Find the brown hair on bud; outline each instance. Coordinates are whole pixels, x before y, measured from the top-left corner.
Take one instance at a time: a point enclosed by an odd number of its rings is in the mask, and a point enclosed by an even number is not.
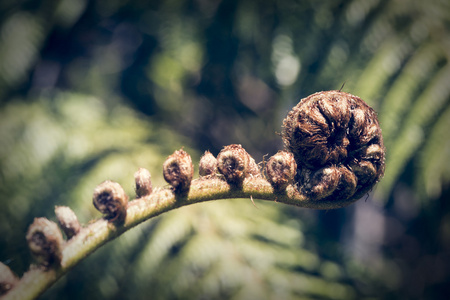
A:
[[[55,209],[55,213],[58,220],[58,222],[61,228],[66,235],[68,240],[69,239],[70,239],[77,234],[78,234],[81,229],[81,226],[75,214],[69,207],[65,206],[56,206]]]
[[[376,112],[361,99],[351,94],[339,91],[326,91],[313,94],[301,100],[289,113],[283,123],[283,131],[282,135],[285,146],[293,154],[298,166],[298,170],[296,178],[300,189],[310,196],[316,199],[325,199],[356,200],[373,187],[384,174],[385,160],[385,150]]]
[[[135,189],[137,198],[143,197],[151,194],[152,192],[152,188],[151,175],[149,171],[147,169],[143,168],[139,168],[139,170],[134,173],[135,183]]]
[[[209,151],[205,151],[205,152],[201,158],[199,164],[199,175],[202,176],[213,175],[217,173],[217,159]]]
[[[176,151],[171,155],[167,158],[163,165],[163,172],[164,178],[174,189],[175,193],[186,193],[189,191],[191,182],[193,177],[194,167],[190,155],[181,149]]]
[[[253,157],[248,154],[249,158],[249,163],[247,175],[246,177],[259,177],[261,176],[261,172],[260,168],[256,162],[255,161]]]
[[[127,211],[128,197],[123,189],[119,183],[114,182],[107,180],[99,185],[94,189],[93,198],[93,203],[97,210],[104,214],[107,219],[113,222],[115,221],[119,223],[123,222],[125,220]]]
[[[285,189],[289,184],[293,182],[295,174],[296,174],[297,166],[292,153],[287,151],[279,151],[270,158],[266,165],[266,172],[268,180],[276,191],[281,191]]]
[[[300,188],[302,192],[313,200],[323,199],[331,195],[336,189],[339,183],[340,175],[339,171],[335,166],[329,167],[321,168],[317,170],[312,170],[305,167],[300,174],[300,177],[303,184]]]
[[[355,193],[357,186],[358,181],[356,176],[354,172],[353,172],[347,167],[341,164],[338,168],[340,175],[338,186],[332,196],[337,199],[348,199],[352,198],[356,200],[360,198],[355,198]]]
[[[56,223],[44,218],[35,218],[33,223],[30,226],[27,233],[26,238],[30,251],[42,266],[48,267],[60,263],[62,256],[62,249],[63,239],[62,234]]]
[[[224,176],[228,183],[239,186],[241,185],[246,177],[255,176],[260,176],[260,171],[258,166],[255,161],[245,150],[241,145],[237,144],[233,144],[224,147],[218,155],[217,159],[218,171]]]
[[[10,290],[17,284],[19,280],[17,276],[13,273],[9,267],[4,264],[0,262],[0,296],[5,294]]]

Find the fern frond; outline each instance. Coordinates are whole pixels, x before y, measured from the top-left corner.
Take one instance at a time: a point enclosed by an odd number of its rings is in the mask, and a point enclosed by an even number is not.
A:
[[[418,159],[419,163],[420,174],[417,179],[418,183],[417,186],[423,187],[422,193],[431,198],[436,198],[440,196],[444,183],[450,181],[450,171],[449,164],[444,162],[448,162],[450,159],[450,141],[449,137],[450,119],[450,105],[446,109],[441,115],[434,125],[430,130],[430,134],[427,139],[427,142],[422,150]]]
[[[408,61],[396,80],[388,91],[383,101],[380,111],[380,122],[383,129],[383,137],[388,148],[393,142],[398,131],[404,122],[405,113],[409,111],[422,87],[426,85],[428,78],[431,78],[434,72],[436,72],[438,62],[443,58],[440,47],[432,44],[426,44],[419,48]]]
[[[385,181],[379,185],[377,192],[381,193],[385,193],[390,190],[396,179],[406,164],[424,141],[425,135],[425,126],[429,126],[431,121],[435,118],[439,111],[443,109],[447,105],[450,98],[450,87],[448,84],[448,79],[450,75],[450,67],[446,66],[439,71],[433,78],[430,83],[415,102],[411,110],[407,116],[403,127],[397,138],[394,146],[392,146],[387,157],[387,163],[390,167],[386,170],[385,177]]]

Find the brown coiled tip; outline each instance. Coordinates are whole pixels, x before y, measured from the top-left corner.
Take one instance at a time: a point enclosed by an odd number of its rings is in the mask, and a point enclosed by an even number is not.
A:
[[[283,123],[283,131],[282,135],[286,149],[294,155],[298,169],[296,179],[300,190],[314,199],[325,199],[356,200],[371,189],[380,179],[384,175],[385,157],[385,149],[376,112],[358,97],[341,91],[326,91],[313,94],[301,100],[289,113]]]
[[[233,144],[224,147],[220,152],[217,157],[217,165],[219,173],[223,175],[229,184],[241,186],[245,178],[250,177],[255,177],[260,176],[260,171],[258,166],[255,161],[245,150],[241,145],[237,144]]]
[[[120,184],[109,180],[104,182],[99,185],[94,189],[93,198],[93,203],[97,210],[98,210],[105,215],[105,218],[112,222],[116,222],[120,223],[124,221],[126,217],[127,208],[128,202],[128,197],[123,189]]]
[[[194,171],[194,167],[190,155],[181,149],[175,152],[167,158],[163,165],[163,172],[164,178],[173,188],[176,193],[186,193],[189,191],[191,182],[193,178]]]
[[[76,215],[75,214],[69,207],[65,206],[56,206],[55,209],[55,213],[58,220],[58,222],[61,228],[66,235],[68,240],[70,239],[81,231],[81,226]]]
[[[152,192],[152,188],[151,175],[149,171],[147,169],[143,168],[139,168],[139,170],[134,173],[136,197],[138,198],[146,196],[151,194]]]
[[[9,267],[4,264],[0,262],[0,296],[5,294],[10,290],[17,284],[19,280],[17,276],[13,273]]]
[[[287,151],[279,151],[270,158],[266,165],[266,172],[268,180],[276,191],[281,191],[285,189],[290,184],[294,181],[294,177],[296,173],[297,165],[295,161],[292,153]]]
[[[204,176],[213,175],[217,173],[217,160],[211,152],[207,151],[205,151],[205,152],[201,158],[199,164],[199,174],[200,176]]]
[[[33,223],[30,226],[26,235],[26,239],[30,250],[33,255],[42,266],[48,267],[52,265],[56,265],[61,263],[63,239],[62,234],[56,223],[44,218],[35,218]]]

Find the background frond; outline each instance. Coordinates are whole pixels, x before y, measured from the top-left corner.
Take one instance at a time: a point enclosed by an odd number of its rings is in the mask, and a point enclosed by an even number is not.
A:
[[[133,196],[133,174],[140,166],[150,169],[154,186],[164,186],[162,164],[166,156],[182,147],[192,155],[196,168],[200,154],[209,149],[215,156],[225,144],[239,143],[258,161],[284,147],[277,134],[288,110],[302,98],[316,91],[341,88],[364,99],[378,111],[387,150],[386,174],[374,191],[348,208],[335,211],[310,211],[256,201],[257,210],[248,199],[205,203],[173,211],[141,225],[94,253],[43,295],[43,299],[140,299],[144,298],[167,299],[284,299],[445,298],[450,276],[448,229],[450,225],[449,186],[450,180],[449,125],[450,90],[449,85],[450,6],[448,1],[432,0],[271,1],[260,3],[252,0],[210,1],[127,1],[123,2],[69,1],[20,1],[0,3],[0,205],[0,259],[20,275],[31,261],[24,238],[27,227],[38,215],[52,218],[55,205],[70,205],[83,224],[100,216],[90,204],[94,186],[107,179],[120,182],[129,196]]]

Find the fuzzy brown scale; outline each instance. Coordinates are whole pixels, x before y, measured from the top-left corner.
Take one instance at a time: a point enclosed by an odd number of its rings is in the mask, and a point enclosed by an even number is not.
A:
[[[296,180],[300,191],[314,200],[323,199],[329,200],[340,199],[356,200],[369,191],[373,186],[384,174],[385,149],[376,112],[361,99],[351,94],[339,91],[326,91],[313,94],[301,100],[289,113],[283,123],[283,131],[282,136],[286,149],[292,152],[297,163],[297,171]]]

